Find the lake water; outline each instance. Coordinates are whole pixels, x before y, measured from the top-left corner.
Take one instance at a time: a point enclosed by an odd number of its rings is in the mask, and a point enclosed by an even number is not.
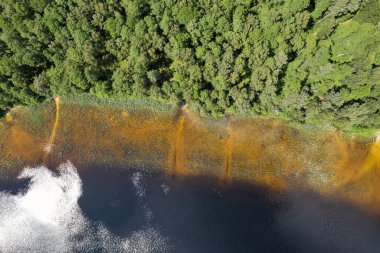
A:
[[[368,215],[350,204],[338,201],[325,199],[315,193],[299,190],[285,194],[250,184],[233,182],[223,183],[219,180],[203,177],[168,177],[163,174],[131,169],[112,168],[106,169],[95,166],[77,171],[72,164],[68,163],[53,172],[43,167],[24,170],[19,178],[0,182],[0,252],[324,252],[380,252],[380,222],[379,217]]]

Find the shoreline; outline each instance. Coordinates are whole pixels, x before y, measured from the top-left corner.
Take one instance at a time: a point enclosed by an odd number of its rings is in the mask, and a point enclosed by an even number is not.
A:
[[[128,110],[133,109],[147,109],[152,110],[158,113],[163,112],[177,112],[181,110],[180,106],[171,103],[148,98],[139,98],[127,100],[114,98],[108,99],[101,98],[94,95],[86,94],[82,94],[80,95],[76,95],[64,97],[61,97],[63,103],[81,106],[92,106],[99,107],[124,109]],[[213,117],[210,115],[201,115],[197,112],[191,112],[204,120],[226,121],[229,116],[239,120],[279,120],[291,127],[301,130],[304,129],[314,131],[318,131],[322,134],[327,132],[331,132],[335,131],[344,133],[346,138],[351,139],[355,139],[366,142],[372,140],[374,136],[379,129],[375,128],[361,129],[363,128],[340,129],[333,126],[319,125],[307,123],[304,123],[288,120],[283,117],[277,117],[257,115],[253,115],[248,113],[242,114],[226,114],[220,117]],[[190,111],[192,111],[192,107],[190,103],[188,107]],[[49,100],[44,101],[49,103]]]
[[[81,94],[77,95],[59,97],[63,104],[104,108],[128,110],[139,110],[144,109],[151,110],[157,113],[169,113],[167,112],[177,113],[181,110],[180,106],[165,101],[161,101],[149,98],[123,99],[112,98],[106,99],[90,94]],[[378,128],[370,128],[366,129],[360,128],[340,129],[333,126],[319,125],[288,120],[283,117],[277,117],[257,115],[253,115],[248,113],[244,114],[225,114],[224,116],[216,117],[209,115],[201,115],[197,112],[192,112],[193,114],[202,119],[213,121],[225,121],[230,117],[239,120],[278,120],[290,126],[299,130],[308,130],[320,132],[322,134],[328,132],[343,132],[346,139],[352,139],[364,142],[370,142],[379,130]],[[12,120],[8,118],[14,110],[35,110],[47,104],[50,104],[52,99],[48,99],[39,104],[24,106],[20,105],[13,108],[0,119],[0,126],[10,120]],[[188,108],[191,111],[191,103]]]
[[[12,121],[4,122],[0,129],[0,152],[1,156],[0,164],[4,171],[15,172],[26,165],[32,166],[43,164],[53,168],[68,160],[80,168],[93,164],[106,167],[138,168],[142,170],[158,170],[170,176],[174,175],[179,181],[183,177],[200,175],[213,177],[228,185],[229,180],[241,180],[279,190],[290,190],[296,188],[310,189],[323,195],[351,200],[358,203],[375,204],[376,209],[380,210],[379,187],[374,184],[379,176],[377,171],[380,167],[380,153],[378,145],[369,140],[349,138],[340,131],[324,131],[314,127],[310,129],[296,128],[282,120],[234,117],[220,119],[200,117],[189,110],[178,110],[174,107],[167,107],[166,111],[154,110],[150,107],[134,104],[114,106],[115,102],[105,105],[83,104],[77,105],[82,101],[68,100],[63,97],[60,101],[59,119],[56,115],[56,109],[53,103],[45,103],[34,108],[21,108],[12,111]],[[50,148],[47,156],[46,147],[48,142]]]

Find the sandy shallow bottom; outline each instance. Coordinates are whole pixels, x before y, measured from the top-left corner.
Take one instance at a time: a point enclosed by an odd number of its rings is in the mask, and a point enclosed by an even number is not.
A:
[[[72,161],[80,171],[84,171],[92,167],[113,168],[137,168],[141,171],[163,173],[166,177],[181,180],[191,177],[203,176],[210,177],[225,185],[237,181],[278,191],[287,192],[295,191],[314,192],[328,199],[347,201],[370,213],[380,214],[380,143],[345,138],[340,131],[325,132],[311,128],[296,129],[279,120],[230,118],[217,120],[200,118],[186,109],[159,112],[141,108],[116,108],[74,104],[66,101],[56,100],[33,108],[17,108],[11,111],[0,128],[0,153],[1,177],[15,176],[26,166],[46,165],[53,168],[68,160]]]

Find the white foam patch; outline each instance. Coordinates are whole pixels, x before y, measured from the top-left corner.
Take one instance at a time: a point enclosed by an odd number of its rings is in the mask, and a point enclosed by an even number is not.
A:
[[[131,180],[135,188],[136,194],[139,198],[140,203],[142,204],[142,208],[144,211],[145,216],[146,220],[148,223],[154,218],[152,210],[144,203],[144,199],[146,195],[145,185],[144,183],[144,179],[141,173],[140,172],[136,172],[132,174]]]
[[[169,194],[170,188],[168,185],[164,184],[162,184],[161,187],[165,195],[166,194],[167,196],[168,192]]]
[[[141,198],[145,197],[145,187],[143,185],[143,177],[141,173],[140,172],[136,172],[132,175],[131,179],[135,187],[137,196],[139,196]]]
[[[78,204],[78,200],[82,193],[82,183],[75,167],[69,162],[60,166],[58,175],[54,173],[45,167],[27,168],[19,175],[19,179],[30,178],[30,183],[26,190],[15,195],[5,192],[0,192],[0,252],[8,253],[19,252],[119,252],[166,252],[168,248],[166,239],[157,229],[149,227],[135,232],[128,238],[122,238],[112,234],[103,224],[91,222],[84,216]]]
[[[149,228],[149,229],[137,231],[138,232],[134,232],[132,236],[124,242],[124,249],[126,249],[128,253],[129,252],[149,253],[150,252],[161,252],[163,248],[164,249],[167,249],[167,244],[166,239],[161,236],[158,231],[151,228]]]

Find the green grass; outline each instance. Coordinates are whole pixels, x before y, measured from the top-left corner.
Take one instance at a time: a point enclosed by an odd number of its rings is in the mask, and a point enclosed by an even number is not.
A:
[[[363,128],[354,128],[344,131],[346,134],[355,138],[370,139],[372,139],[375,135],[380,129],[372,128],[367,129]]]
[[[62,104],[67,104],[81,106],[90,106],[108,108],[113,108],[125,110],[137,110],[146,109],[153,110],[157,112],[165,112],[179,110],[179,107],[170,103],[156,100],[149,98],[142,98],[126,100],[127,99],[106,99],[100,98],[94,95],[86,94],[79,95],[76,95],[61,97]],[[303,124],[298,122],[291,121],[283,115],[269,115],[265,116],[261,115],[253,115],[249,113],[244,113],[237,115],[233,115],[234,118],[242,120],[256,118],[265,120],[272,119],[278,119],[282,120],[291,126],[297,129],[303,129],[309,131],[334,131],[338,129],[330,125]],[[41,126],[44,122],[43,117],[43,109],[50,101],[47,100],[41,104],[26,107],[31,122],[37,126]],[[354,128],[350,129],[342,129],[348,138],[357,138],[370,140],[379,129],[371,128]],[[226,116],[215,118],[211,116],[202,116],[205,118],[216,120],[226,120]],[[5,121],[1,118],[0,125]]]
[[[72,104],[82,106],[89,106],[108,107],[120,109],[140,109],[144,108],[159,111],[169,111],[175,109],[176,107],[175,105],[156,100],[149,98],[140,98],[125,100],[127,99],[103,99],[98,97],[94,95],[86,94],[82,94],[80,95],[76,95],[61,97],[61,101],[65,104]]]

